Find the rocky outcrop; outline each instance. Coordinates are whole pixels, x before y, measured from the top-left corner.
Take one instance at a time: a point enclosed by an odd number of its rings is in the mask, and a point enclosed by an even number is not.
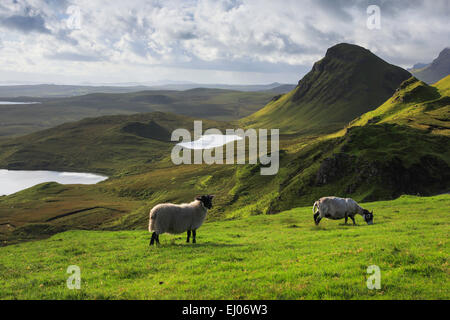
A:
[[[398,197],[402,194],[427,195],[431,195],[437,192],[446,192],[447,185],[450,180],[450,168],[444,160],[432,155],[425,155],[421,157],[419,161],[407,167],[400,157],[394,157],[385,161],[376,160],[372,161],[343,153],[338,153],[323,160],[316,175],[315,185],[318,186],[336,183],[342,179],[345,192],[349,196],[358,192],[366,191],[375,188],[392,198]],[[365,200],[380,200],[375,196],[368,195]]]

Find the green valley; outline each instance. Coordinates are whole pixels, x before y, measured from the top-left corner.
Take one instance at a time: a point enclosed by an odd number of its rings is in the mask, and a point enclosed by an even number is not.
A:
[[[189,201],[197,194],[216,194],[215,206],[208,216],[209,221],[225,220],[264,214],[273,214],[296,207],[309,205],[325,194],[349,197],[361,202],[394,199],[404,194],[429,196],[434,194],[448,192],[450,177],[450,144],[448,135],[449,81],[449,76],[432,87],[414,78],[406,79],[380,107],[368,112],[363,112],[343,129],[333,132],[334,124],[323,128],[319,123],[310,130],[293,133],[281,126],[280,143],[280,170],[275,176],[260,176],[259,171],[261,164],[231,165],[173,165],[170,159],[170,151],[174,145],[170,140],[170,134],[176,127],[192,130],[194,118],[166,113],[155,113],[109,116],[87,119],[0,142],[0,167],[12,169],[78,171],[108,174],[111,178],[96,185],[60,185],[53,183],[40,185],[9,196],[0,197],[0,240],[7,244],[43,237],[68,229],[121,230],[145,228],[148,222],[148,210],[157,203],[168,201],[177,203]],[[223,131],[247,122],[247,118],[239,122],[203,120],[203,129],[217,128]],[[303,122],[303,116],[290,117],[282,113],[273,119],[279,123],[296,119]],[[291,98],[298,92],[298,88],[279,99]],[[261,110],[272,110],[273,101]],[[349,105],[349,118],[354,112],[353,106]]]

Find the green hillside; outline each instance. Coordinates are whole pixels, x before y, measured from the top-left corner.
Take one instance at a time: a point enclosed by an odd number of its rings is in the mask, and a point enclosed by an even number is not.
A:
[[[439,91],[441,95],[443,95],[450,96],[450,77],[448,76],[435,83],[434,85]]]
[[[444,79],[434,86],[429,86],[413,77],[401,84],[392,97],[378,108],[359,117],[353,121],[344,129],[332,134],[320,137],[299,151],[297,160],[291,160],[288,166],[294,173],[280,187],[279,196],[272,201],[269,211],[275,212],[289,208],[294,205],[306,204],[306,200],[311,201],[324,194],[334,194],[340,196],[350,197],[363,201],[394,198],[404,193],[428,195],[450,191],[450,172],[449,103],[450,76]]]
[[[374,211],[374,225],[367,226],[361,217],[356,217],[358,226],[344,225],[342,221],[323,220],[318,228],[314,224],[310,206],[268,216],[256,216],[237,220],[206,223],[198,230],[198,244],[186,244],[184,235],[162,235],[160,247],[148,247],[149,233],[145,231],[71,231],[62,233],[45,240],[31,242],[0,248],[0,299],[446,299],[450,298],[448,257],[449,249],[448,236],[450,195],[443,195],[428,198],[405,196],[393,201],[365,203],[364,206]],[[65,284],[69,276],[66,272],[69,265],[79,265],[81,273],[81,290],[68,290]],[[381,271],[380,290],[368,290],[366,283],[369,276],[366,269],[371,265],[377,265]]]
[[[368,124],[393,123],[410,126],[419,129],[424,129],[431,133],[450,135],[450,76],[447,76],[434,86],[430,86],[423,82],[413,77],[402,83],[394,95],[378,108],[359,117],[350,123],[350,126],[360,126]]]
[[[67,123],[50,129],[0,142],[0,167],[10,169],[88,171],[98,173],[121,175],[133,172],[144,172],[154,167],[156,162],[170,156],[170,151],[174,145],[170,140],[172,131],[179,128],[193,129],[194,118],[178,115],[158,112],[141,114],[107,116],[96,118],[87,118],[77,122]],[[212,128],[225,128],[228,123],[209,120],[203,120],[203,129]]]
[[[392,95],[401,82],[412,76],[408,72],[398,67],[389,64],[366,49],[355,45],[342,43],[328,49],[324,58],[314,64],[313,68],[304,78],[300,80],[296,89],[286,94],[273,99],[267,106],[246,118],[242,120],[242,124],[249,127],[276,128],[282,129],[284,133],[291,132],[331,132],[340,128],[356,117],[377,107]]]

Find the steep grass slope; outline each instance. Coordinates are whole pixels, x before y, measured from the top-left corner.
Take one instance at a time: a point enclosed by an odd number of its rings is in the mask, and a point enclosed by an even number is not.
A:
[[[333,194],[365,201],[394,198],[406,193],[411,194],[431,195],[450,191],[450,139],[449,135],[450,101],[449,93],[450,77],[445,78],[434,86],[429,86],[413,77],[401,84],[392,97],[378,108],[359,117],[350,123],[346,128],[335,133],[321,137],[298,152],[296,161],[291,159],[287,168],[292,172],[288,179],[280,185],[279,196],[272,201],[268,212],[277,212],[293,205],[300,205],[326,194]]]
[[[355,45],[342,43],[328,49],[324,58],[314,64],[313,68],[304,78],[299,81],[297,88],[289,93],[275,98],[267,106],[246,118],[242,120],[242,124],[250,127],[279,128],[285,133],[292,132],[330,132],[340,128],[356,117],[377,107],[392,95],[401,82],[409,78],[411,73],[398,67],[389,64],[366,49]]]
[[[450,76],[448,76],[434,85],[430,86],[423,82],[413,77],[402,83],[393,96],[378,108],[359,117],[350,123],[350,127],[369,124],[392,123],[409,126],[414,128],[427,130],[428,132],[437,134],[450,135]]]
[[[47,240],[31,242],[0,248],[0,299],[450,299],[448,230],[449,226],[450,195],[442,195],[428,198],[405,196],[393,201],[366,203],[365,207],[375,211],[375,224],[368,227],[360,216],[356,217],[358,226],[344,225],[342,221],[323,220],[318,228],[314,224],[310,207],[298,208],[272,216],[256,216],[243,219],[205,224],[198,230],[198,244],[186,244],[184,235],[162,235],[160,247],[148,247],[149,233],[145,231],[72,231],[59,234]],[[70,290],[66,288],[67,267],[75,264],[81,269],[81,290]],[[381,290],[369,290],[366,285],[369,275],[366,268],[371,265],[379,266],[381,273]]]

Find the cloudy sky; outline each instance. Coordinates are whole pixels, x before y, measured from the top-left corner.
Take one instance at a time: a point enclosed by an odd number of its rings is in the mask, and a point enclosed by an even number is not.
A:
[[[295,83],[311,68],[313,63],[324,55],[328,47],[341,42],[348,42],[364,46],[391,63],[407,67],[419,62],[428,62],[435,58],[442,49],[450,45],[450,0],[395,0],[390,1],[372,0],[222,0],[164,0],[160,1],[142,0],[111,1],[101,0],[0,0],[0,84],[29,82],[74,84],[79,83],[117,83],[138,82],[147,84],[170,81],[206,83],[268,83],[272,82]],[[366,22],[368,18],[367,7],[373,4],[379,5],[381,16],[380,29],[369,29]]]

